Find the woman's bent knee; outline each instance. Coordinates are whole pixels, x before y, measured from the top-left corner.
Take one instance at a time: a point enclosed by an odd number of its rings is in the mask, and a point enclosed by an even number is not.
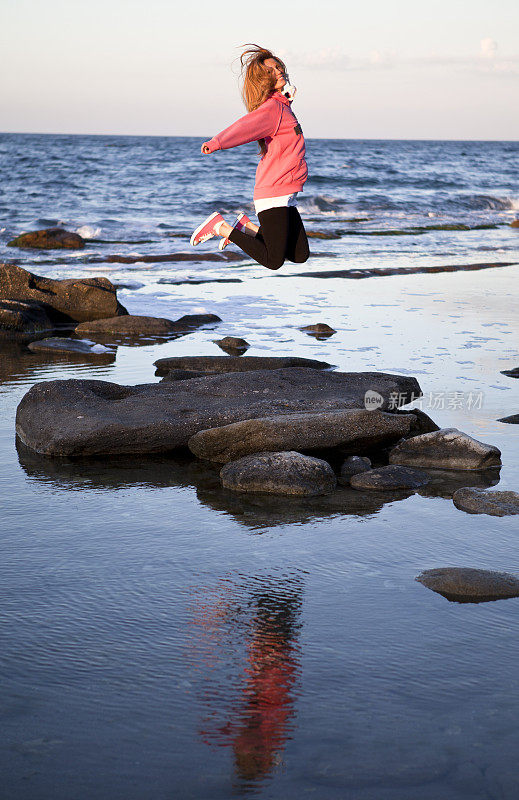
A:
[[[310,255],[310,252],[308,247],[305,248],[305,249],[301,251],[296,253],[294,256],[294,263],[305,263],[308,259]]]
[[[273,270],[277,270],[281,268],[283,266],[285,259],[281,259],[283,260],[273,260],[266,263],[265,266],[269,269]]]

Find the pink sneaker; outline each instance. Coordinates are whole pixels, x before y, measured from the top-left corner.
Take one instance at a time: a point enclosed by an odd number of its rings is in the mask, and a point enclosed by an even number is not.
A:
[[[214,212],[200,225],[196,229],[193,233],[190,240],[190,245],[195,246],[211,238],[217,234],[215,230],[220,223],[224,222],[222,215],[218,212]]]
[[[251,222],[247,215],[245,213],[241,213],[237,218],[232,228],[243,231],[247,224]],[[230,242],[230,238],[222,238],[219,244],[219,250],[223,250]]]

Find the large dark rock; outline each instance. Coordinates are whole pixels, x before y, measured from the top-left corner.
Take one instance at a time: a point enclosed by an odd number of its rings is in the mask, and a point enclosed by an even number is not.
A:
[[[194,327],[193,323],[189,323],[162,318],[136,315],[123,315],[81,323],[75,329],[77,333],[102,333],[152,335],[165,335],[178,332],[184,332],[189,328]],[[219,321],[218,316],[210,321]],[[201,325],[206,324],[204,320]]]
[[[503,374],[509,377],[518,378],[519,378],[519,367],[516,367],[509,370],[505,370],[501,371],[501,374]]]
[[[432,590],[451,600],[459,602],[481,602],[519,596],[519,578],[512,574],[472,568],[460,567],[448,567],[425,570],[415,579]]]
[[[358,452],[391,441],[396,441],[409,431],[411,417],[361,409],[348,409],[276,416],[251,419],[199,432],[189,440],[188,445],[192,452],[200,458],[225,463],[249,454],[265,451],[275,452],[292,450],[303,451],[334,448],[352,444]]]
[[[391,450],[389,458],[390,463],[412,466],[427,467],[443,469],[476,470],[501,465],[500,450],[495,446],[483,443],[454,428],[448,428],[412,437],[399,443]]]
[[[12,336],[16,337],[41,332],[47,330],[51,330],[54,326],[44,308],[40,304],[14,300],[0,300],[0,337],[8,337]]]
[[[164,452],[186,446],[189,439],[199,431],[222,426],[242,420],[295,412],[325,411],[359,407],[368,380],[366,374],[322,372],[308,369],[282,369],[223,374],[177,382],[126,386],[101,381],[79,380],[50,381],[34,385],[19,403],[16,422],[18,436],[27,446],[40,453],[61,456],[75,456],[99,454]],[[398,385],[401,391],[420,391],[416,380],[405,376],[382,376],[381,383],[387,381],[386,392]]]
[[[428,476],[424,473],[420,471],[406,467],[395,465],[388,465],[356,474],[351,477],[350,484],[354,489],[375,490],[402,489],[414,489],[419,488],[427,484],[429,480]]]
[[[519,414],[514,414],[509,416],[498,419],[497,421],[509,424],[519,424]]]
[[[223,487],[234,491],[299,496],[310,496],[326,494],[332,492],[336,485],[336,476],[327,461],[303,455],[297,452],[288,451],[286,452],[265,452],[247,456],[227,464],[222,468],[220,475]]]
[[[486,514],[494,516],[506,516],[519,514],[519,493],[512,491],[488,491],[471,487],[463,487],[454,492],[453,499],[454,505],[459,509],[474,514]]]
[[[299,367],[319,369],[327,369],[332,366],[328,363],[306,358],[292,357],[249,356],[245,357],[207,356],[181,356],[160,359],[153,363],[156,368],[156,375],[161,376],[167,375],[169,369],[188,369],[197,370],[207,373],[214,373],[241,372],[253,370],[276,369],[295,367]]]
[[[117,300],[115,287],[109,280],[103,277],[58,280],[37,276],[13,264],[0,264],[0,299],[19,300],[27,303],[36,302],[43,308],[53,323],[78,322],[126,314],[126,310]]]
[[[23,248],[50,249],[82,249],[85,245],[84,239],[76,233],[70,232],[58,227],[24,233],[9,242],[7,246]]]

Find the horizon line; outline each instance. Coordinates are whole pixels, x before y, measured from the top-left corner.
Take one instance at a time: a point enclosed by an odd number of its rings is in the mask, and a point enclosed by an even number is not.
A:
[[[445,142],[474,142],[519,143],[519,138],[515,139],[503,139],[489,138],[477,139],[455,138],[417,137],[404,138],[386,137],[388,138],[374,137],[335,137],[313,136],[311,137],[305,137],[306,141],[318,140],[319,141],[381,141],[406,142],[419,141],[424,142],[428,141]],[[152,138],[190,138],[204,140],[204,137],[194,134],[148,134],[94,133],[49,132],[29,131],[0,131],[0,136],[5,135],[50,136],[80,136],[103,137]]]

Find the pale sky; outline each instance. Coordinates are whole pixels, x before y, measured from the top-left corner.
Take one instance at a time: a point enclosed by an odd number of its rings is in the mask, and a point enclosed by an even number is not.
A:
[[[0,131],[211,136],[245,113],[239,94],[236,64],[231,67],[241,44],[252,41],[269,47],[286,59],[292,82],[299,88],[293,107],[307,137],[348,138],[518,139],[519,127],[519,2],[515,0],[369,0],[350,2],[319,0],[244,2],[137,0],[0,0]]]

